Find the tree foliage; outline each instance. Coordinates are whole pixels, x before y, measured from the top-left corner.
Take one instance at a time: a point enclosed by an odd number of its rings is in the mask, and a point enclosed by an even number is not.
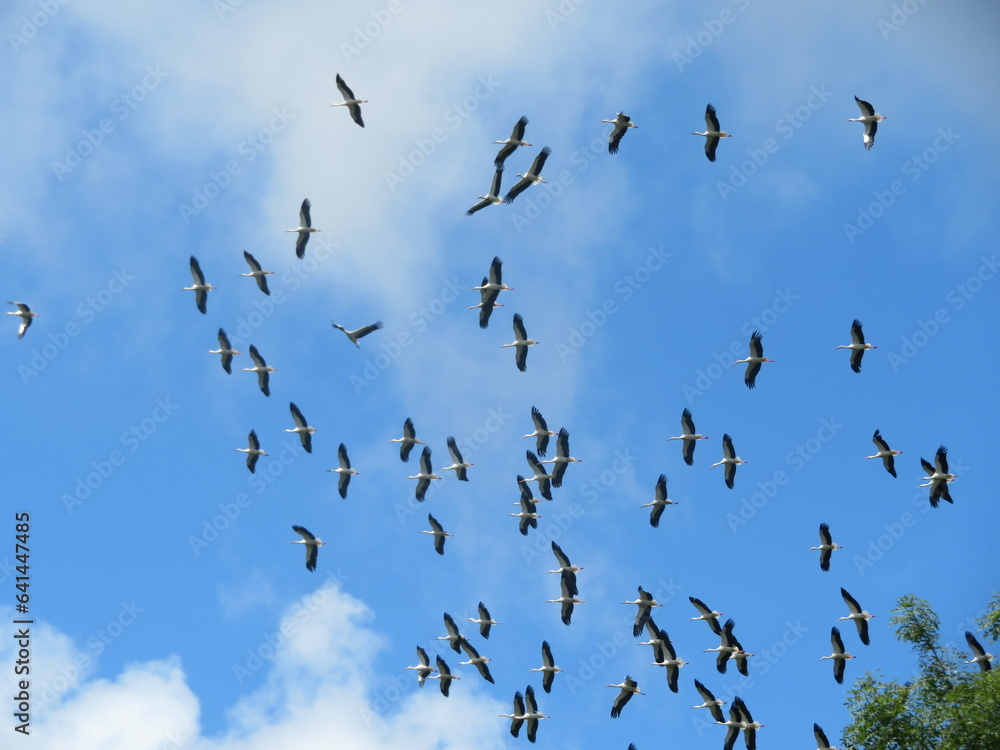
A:
[[[912,681],[884,680],[877,671],[858,679],[848,693],[846,704],[852,714],[852,720],[842,733],[847,747],[862,750],[1000,750],[1000,669],[982,673],[977,665],[963,664],[971,656],[940,640],[940,622],[929,603],[912,595],[899,598],[889,623],[896,627],[897,638],[910,644],[917,655],[918,669]],[[1000,635],[1000,594],[993,593],[984,616],[976,620],[984,636],[980,641],[996,641]]]

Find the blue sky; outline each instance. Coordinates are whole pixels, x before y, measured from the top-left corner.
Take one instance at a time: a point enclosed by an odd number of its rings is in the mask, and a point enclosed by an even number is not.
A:
[[[32,747],[125,748],[253,748],[286,743],[305,729],[339,747],[505,747],[512,694],[533,683],[544,639],[565,671],[540,701],[539,748],[654,747],[666,735],[690,748],[719,748],[725,732],[695,706],[694,677],[726,700],[739,693],[762,724],[761,747],[808,746],[817,721],[836,744],[847,714],[828,662],[830,626],[845,613],[841,585],[875,615],[869,648],[846,626],[847,682],[872,669],[905,679],[915,665],[886,622],[899,595],[926,597],[940,615],[944,639],[959,644],[996,585],[996,553],[976,540],[1000,522],[986,479],[996,447],[997,286],[997,99],[997,8],[987,3],[859,3],[831,7],[733,2],[618,8],[588,2],[480,4],[385,2],[267,4],[224,0],[155,7],[33,1],[2,12],[5,123],[0,211],[5,296],[40,313],[21,342],[12,316],[1,335],[8,509],[31,513]],[[533,407],[570,432],[575,464],[526,539],[513,518]],[[482,599],[501,623],[487,642],[466,631],[491,664],[495,687],[445,653],[462,678],[447,699],[406,672],[418,643],[438,650],[446,610],[463,623]],[[453,434],[474,464],[468,485],[448,476],[418,505],[393,439],[409,416],[441,469]],[[508,158],[505,191],[543,145],[552,148],[541,185],[469,219],[463,214],[490,185],[495,145],[524,114],[532,144]],[[677,696],[630,631],[638,585],[665,604],[655,614],[688,664]],[[750,680],[716,673],[711,653],[719,639],[693,617],[692,595],[733,617],[750,659]],[[222,326],[242,353],[253,343],[277,370],[265,399],[242,354],[228,376],[210,353]],[[551,539],[584,569],[572,627],[559,622]],[[944,443],[950,451],[955,504],[930,510],[919,464]],[[469,307],[494,255],[503,258],[508,291],[485,332]],[[712,164],[695,136],[709,101],[729,133]],[[756,328],[770,358],[750,392],[738,364]],[[854,317],[877,346],[854,375],[843,352]],[[537,341],[521,374],[507,349],[515,311]],[[685,406],[704,435],[689,468],[674,441]],[[289,233],[307,196],[318,228],[300,262]],[[337,72],[366,100],[363,131],[338,107]],[[193,253],[213,285],[206,316],[195,309],[187,265]],[[360,472],[343,501],[330,474],[341,441]],[[662,472],[676,501],[654,530],[644,509]],[[301,523],[327,542],[311,575],[290,526]],[[647,692],[610,720],[611,688],[628,673]],[[889,116],[865,152],[855,94]],[[293,400],[317,429],[311,456],[287,433]],[[845,548],[822,574],[812,547],[822,521]],[[870,456],[875,428],[902,454],[894,480]],[[745,460],[730,491],[717,467],[725,432]],[[638,125],[609,156],[605,120],[623,109]],[[269,454],[252,477],[238,452],[252,428]],[[244,274],[244,249],[273,271],[268,298]],[[14,619],[13,543],[2,553],[5,617]],[[355,328],[381,319],[386,326],[354,348],[329,322]],[[424,534],[431,511],[453,535],[440,558]]]

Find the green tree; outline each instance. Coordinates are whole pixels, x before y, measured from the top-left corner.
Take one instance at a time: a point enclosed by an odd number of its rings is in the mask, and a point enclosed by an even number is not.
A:
[[[917,655],[918,672],[912,681],[883,680],[877,671],[858,679],[848,693],[846,704],[852,715],[852,722],[842,731],[845,745],[863,750],[1000,750],[1000,669],[982,673],[977,665],[962,664],[970,655],[940,642],[938,617],[928,603],[910,594],[900,598],[890,620],[900,640],[911,644]],[[1000,634],[1000,594],[993,593],[985,615],[976,622],[987,640],[995,642]]]

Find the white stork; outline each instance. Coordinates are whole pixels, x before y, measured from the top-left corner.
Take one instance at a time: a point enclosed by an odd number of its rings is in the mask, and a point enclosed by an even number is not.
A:
[[[695,709],[702,708],[708,708],[716,722],[724,723],[724,720],[721,708],[727,702],[716,699],[713,693],[709,690],[699,681],[695,678],[694,683],[696,688],[704,702],[698,706],[690,707]]]
[[[547,158],[551,152],[550,147],[544,147],[537,157],[534,160],[528,172],[524,174],[518,173],[517,176],[522,178],[509,190],[503,201],[509,204],[520,194],[530,186],[546,182],[542,178],[541,171]]]
[[[679,669],[689,663],[677,658],[675,650],[666,632],[661,629],[659,633],[660,644],[655,647],[655,659],[652,665],[666,667],[668,686],[671,692],[678,693],[678,687]]]
[[[522,116],[515,125],[510,136],[506,140],[493,142],[497,144],[503,144],[494,161],[494,165],[499,169],[503,167],[505,160],[520,146],[529,146],[533,145],[523,140],[525,132],[526,126],[529,122],[527,116]]]
[[[973,659],[968,661],[964,661],[965,664],[973,663],[977,664],[981,672],[991,671],[992,667],[991,663],[992,659],[997,658],[993,654],[986,652],[982,646],[971,631],[965,631],[965,637],[973,655]]]
[[[450,456],[452,460],[452,465],[442,468],[442,471],[452,470],[456,472],[456,477],[461,481],[468,481],[467,469],[475,464],[465,461],[458,447],[456,439],[452,436],[447,437],[447,444]]]
[[[865,342],[862,326],[859,320],[854,319],[852,325],[851,331],[852,343],[849,345],[840,345],[834,349],[847,349],[851,350],[850,366],[855,373],[860,373],[862,358],[866,350],[877,349],[877,346]]]
[[[433,471],[431,460],[432,451],[426,444],[422,452],[419,460],[420,464],[420,468],[417,474],[406,478],[418,480],[415,493],[415,497],[419,502],[423,501],[427,490],[432,480],[438,480],[443,479]]]
[[[348,487],[352,475],[361,473],[352,468],[345,444],[341,443],[338,448],[338,468],[325,470],[329,472],[339,473],[338,486],[338,490],[341,497],[346,500]]]
[[[727,138],[733,136],[721,130],[717,116],[715,107],[709,103],[705,112],[706,132],[693,132],[692,134],[706,137],[705,148],[705,152],[709,161],[716,162],[716,151],[720,138]]]
[[[430,664],[428,656],[426,652],[420,645],[416,647],[418,658],[418,665],[405,667],[406,670],[417,670],[418,685],[422,687],[427,679],[436,670]]]
[[[625,604],[637,605],[637,611],[633,627],[633,634],[636,638],[640,635],[646,622],[649,618],[651,614],[651,608],[654,606],[661,606],[650,593],[639,586],[638,591],[639,596],[636,600],[621,602]]]
[[[373,324],[368,325],[352,331],[347,330],[344,326],[331,322],[332,327],[342,331],[357,348],[360,348],[358,340],[370,334],[375,331],[383,328],[383,321],[378,321]]]
[[[326,544],[325,542],[315,536],[305,528],[294,524],[292,527],[294,531],[304,538],[290,542],[290,544],[301,544],[305,545],[306,553],[306,566],[309,571],[315,571],[317,566],[318,548]]]
[[[310,426],[295,403],[290,401],[290,411],[296,428],[282,430],[285,432],[298,434],[302,445],[307,453],[312,453],[312,434],[318,430]]]
[[[445,697],[449,696],[450,685],[453,680],[461,679],[460,677],[450,673],[450,668],[440,655],[437,655],[436,660],[438,674],[431,676],[431,679],[440,679],[439,685],[441,692]]]
[[[567,590],[574,596],[578,594],[578,589],[576,577],[576,573],[584,569],[582,566],[573,565],[566,554],[556,542],[552,540],[551,547],[554,554],[560,567],[557,569],[546,571],[549,573],[559,573],[566,585]]]
[[[957,479],[957,475],[949,473],[947,458],[947,448],[942,444],[938,449],[935,456],[935,467],[921,457],[921,466],[928,475],[922,478],[928,480],[925,484],[917,485],[921,487],[930,487],[930,504],[936,508],[941,498],[953,504],[947,484]]]
[[[535,437],[537,455],[541,457],[545,457],[550,437],[558,435],[557,433],[549,429],[545,420],[541,413],[537,408],[533,406],[531,412],[532,419],[535,429],[531,433],[521,436],[521,439]]]
[[[819,527],[819,534],[821,541],[821,545],[809,548],[809,551],[817,550],[821,552],[820,559],[820,566],[822,571],[828,572],[830,568],[830,562],[833,550],[843,549],[843,547],[833,542],[829,527],[827,523],[821,523]]]
[[[518,370],[522,372],[526,371],[526,359],[529,347],[541,343],[527,337],[526,332],[522,316],[516,312],[513,317],[513,328],[515,335],[515,341],[510,344],[501,345],[500,348],[515,347],[515,359]]]
[[[524,714],[524,718],[527,723],[527,737],[530,743],[535,743],[538,725],[538,720],[552,717],[540,713],[537,706],[534,690],[532,686],[528,685],[525,691],[525,700],[526,710]]]
[[[529,528],[537,528],[537,520],[542,516],[536,512],[537,502],[532,496],[531,492],[524,480],[523,475],[517,475],[517,480],[519,484],[521,492],[521,497],[519,502],[513,505],[520,505],[521,509],[519,513],[509,513],[510,516],[519,518],[519,530],[522,535],[527,535]]]
[[[677,504],[676,501],[670,500],[667,496],[667,478],[665,474],[661,474],[655,486],[655,491],[654,500],[650,503],[640,506],[641,508],[650,507],[652,508],[649,521],[652,527],[657,528],[664,510],[667,505]]]
[[[684,460],[687,465],[693,465],[693,459],[696,441],[702,439],[708,439],[706,436],[696,433],[692,415],[689,409],[685,408],[681,416],[682,435],[666,438],[669,440],[682,440],[682,451]]]
[[[817,750],[841,750],[830,745],[829,741],[825,733],[818,723],[814,723],[813,727],[814,731],[814,735],[817,745]]]
[[[436,552],[440,555],[444,555],[445,538],[455,536],[443,530],[443,526],[429,512],[428,520],[432,528],[432,531],[422,530],[421,533],[434,536],[434,547]]]
[[[863,140],[865,148],[868,151],[873,145],[878,123],[888,117],[875,112],[874,107],[869,103],[860,99],[855,95],[855,100],[862,114],[861,118],[849,118],[845,121],[852,122],[862,122],[865,126]]]
[[[535,668],[528,670],[531,672],[542,672],[542,685],[545,692],[550,693],[556,673],[564,671],[559,667],[555,665],[550,646],[547,640],[542,642],[542,652],[543,666],[539,668]]]
[[[715,635],[722,635],[722,629],[717,619],[723,614],[723,612],[715,611],[710,608],[701,600],[695,597],[689,596],[689,600],[695,608],[699,611],[699,616],[690,618],[689,621],[702,620],[706,622]]]
[[[196,257],[192,255],[189,262],[190,270],[193,280],[192,286],[182,288],[187,291],[195,291],[196,297],[196,305],[200,312],[206,315],[207,295],[209,291],[217,289],[217,287],[206,283],[204,274]],[[8,303],[11,304],[16,304],[20,307],[20,303]]]
[[[880,430],[877,429],[873,436],[872,441],[879,450],[875,455],[865,457],[866,460],[871,459],[880,458],[889,474],[895,478],[897,476],[894,464],[894,456],[899,455],[903,452],[890,449],[887,443],[880,434]]]
[[[311,203],[308,198],[303,200],[300,209],[300,225],[295,228],[286,230],[286,232],[293,232],[298,233],[296,244],[296,256],[300,259],[304,257],[305,252],[305,248],[311,233],[322,231],[319,229],[312,227],[311,212]]]
[[[622,710],[634,694],[645,695],[639,689],[637,682],[627,674],[624,681],[618,684],[609,684],[605,687],[619,688],[620,690],[613,703],[611,711],[611,718],[618,718]]]
[[[551,483],[552,475],[547,473],[544,467],[532,451],[526,450],[526,459],[534,474],[534,476],[519,481],[526,482],[537,481],[540,495],[547,500],[552,500],[551,487]]]
[[[260,456],[268,456],[269,454],[260,449],[260,443],[255,430],[251,430],[248,437],[248,448],[244,448],[234,449],[234,451],[247,453],[247,458],[246,463],[248,468],[251,473],[255,473],[255,468]]]
[[[844,646],[839,629],[835,625],[831,630],[831,642],[833,647],[833,651],[832,655],[820,657],[819,660],[829,659],[833,660],[834,675],[835,681],[839,684],[843,683],[846,660],[856,658],[856,657],[846,652]]]
[[[556,442],[556,455],[554,458],[539,462],[543,464],[550,463],[554,464],[552,475],[552,485],[557,488],[561,487],[564,476],[569,464],[582,461],[582,459],[571,457],[569,449],[569,431],[564,427],[560,429]]]
[[[493,625],[500,625],[501,623],[494,620],[483,602],[479,602],[478,607],[479,618],[466,618],[470,621],[478,624],[481,636],[485,639],[489,639],[490,632]]]
[[[270,396],[269,383],[269,377],[271,372],[277,371],[277,369],[267,365],[265,361],[255,346],[252,343],[249,348],[249,354],[254,363],[254,367],[248,368],[243,368],[242,371],[255,372],[258,377],[258,384],[260,389],[265,396]]]
[[[460,645],[467,639],[460,633],[458,627],[450,613],[444,612],[443,617],[447,632],[446,636],[435,637],[435,640],[447,640],[451,648],[457,653],[461,653]]]
[[[22,302],[8,301],[8,304],[17,306],[19,310],[7,312],[4,314],[20,316],[21,320],[18,332],[18,339],[23,338],[34,317],[39,315],[31,311],[28,305]],[[204,312],[204,300],[199,304],[199,308]],[[192,255],[192,262],[196,265],[197,262]],[[188,291],[194,287],[184,288]],[[192,273],[194,267],[192,265]]]
[[[249,277],[254,278],[260,290],[266,295],[270,296],[270,291],[268,287],[266,276],[275,273],[272,271],[263,269],[261,265],[250,252],[244,251],[244,257],[246,261],[251,269],[251,273],[244,273],[239,275],[242,277]]]
[[[775,362],[763,356],[762,336],[756,329],[752,334],[749,344],[749,349],[750,353],[748,358],[735,361],[731,364],[747,363],[747,367],[745,373],[745,385],[752,390],[755,386],[755,380],[764,362]]]
[[[489,206],[498,204],[503,202],[503,198],[500,194],[501,185],[503,173],[503,166],[501,165],[496,168],[489,191],[486,195],[477,196],[479,202],[466,211],[466,215],[471,216],[482,209]]]
[[[339,74],[336,75],[336,83],[337,87],[344,99],[343,101],[329,105],[330,106],[347,106],[352,118],[360,127],[364,127],[361,111],[360,104],[369,102],[366,100],[361,100],[356,98],[353,92],[347,85]]]
[[[467,661],[459,662],[458,665],[474,665],[482,676],[487,682],[494,683],[494,679],[491,674],[487,663],[492,658],[481,656],[472,644],[466,640],[462,640],[460,645],[469,658]]]
[[[392,439],[388,442],[400,443],[400,457],[403,462],[408,462],[410,454],[415,444],[425,444],[415,436],[415,429],[411,419],[407,418],[404,423],[403,428],[403,438]]]
[[[609,142],[608,149],[610,154],[616,154],[619,148],[619,144],[625,134],[629,128],[638,128],[638,126],[631,122],[629,116],[620,111],[614,120],[602,120],[601,123],[612,123],[614,127],[609,135]]]
[[[730,436],[727,432],[722,438],[724,458],[721,461],[711,465],[710,468],[721,465],[725,466],[725,481],[728,488],[733,490],[737,466],[748,462],[743,460],[737,456]]]
[[[488,328],[490,318],[494,309],[505,305],[496,302],[499,295],[499,291],[495,289],[490,289],[487,287],[488,281],[487,277],[484,277],[480,288],[481,300],[479,304],[467,307],[468,310],[479,309],[479,324],[481,329]]]
[[[499,714],[500,717],[511,719],[510,734],[517,739],[519,732],[524,722],[525,707],[522,693],[518,691],[514,694],[512,714]]]
[[[856,600],[843,588],[841,588],[841,594],[850,611],[850,615],[838,618],[838,621],[845,620],[853,620],[857,628],[861,641],[865,645],[870,645],[868,620],[876,616],[862,609]]]
[[[561,619],[564,624],[568,626],[571,624],[571,619],[574,609],[574,604],[587,603],[577,598],[575,594],[570,591],[567,577],[563,576],[560,581],[561,591],[561,596],[557,599],[547,600],[547,603],[561,603]]]
[[[218,339],[220,348],[216,350],[209,350],[208,353],[221,355],[221,363],[224,370],[231,375],[231,364],[234,355],[240,355],[240,353],[232,348],[229,338],[224,329],[220,328],[218,332]]]

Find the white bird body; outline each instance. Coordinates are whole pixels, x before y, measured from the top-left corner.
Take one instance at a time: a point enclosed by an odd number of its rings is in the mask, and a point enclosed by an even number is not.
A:
[[[291,544],[301,544],[305,545],[306,553],[306,562],[307,570],[314,572],[317,566],[318,547],[327,544],[312,534],[302,526],[292,525],[293,531],[301,535],[303,539],[289,542]]]
[[[265,361],[256,348],[252,343],[249,349],[249,353],[255,365],[250,368],[243,368],[243,371],[256,373],[258,377],[258,384],[260,389],[266,397],[270,395],[269,386],[269,374],[278,369],[267,365]]]
[[[28,305],[22,302],[8,301],[8,304],[17,306],[19,310],[6,312],[5,315],[14,315],[19,316],[21,320],[18,332],[18,339],[23,338],[34,317],[39,315],[31,311]],[[184,290],[189,290],[194,287],[189,287]],[[198,306],[200,310],[202,305]]]
[[[234,449],[235,451],[247,453],[247,467],[251,473],[255,473],[255,468],[260,456],[268,456],[269,454],[260,449],[260,444],[255,430],[251,430],[248,437],[248,448],[242,448]]]
[[[432,451],[426,444],[420,456],[420,468],[417,474],[406,478],[418,480],[415,495],[416,499],[422,502],[429,487],[431,481],[443,479],[433,471],[431,461]]]
[[[668,437],[667,440],[683,440],[682,449],[684,461],[688,465],[693,465],[693,455],[697,440],[708,439],[707,437],[696,432],[691,412],[686,407],[682,413],[681,423],[682,433],[680,436]]]
[[[359,339],[364,337],[375,331],[383,328],[383,321],[377,321],[376,323],[362,327],[352,331],[347,330],[344,326],[331,322],[332,327],[342,331],[357,348],[360,348]]]
[[[528,117],[522,116],[515,125],[510,136],[506,139],[502,141],[494,141],[495,144],[502,144],[502,147],[498,153],[494,161],[495,168],[502,168],[506,159],[520,146],[532,146],[532,144],[523,140],[525,132],[526,126],[529,122]]]
[[[869,103],[860,99],[855,95],[855,100],[862,114],[861,118],[848,118],[847,122],[862,122],[865,126],[863,140],[866,151],[871,149],[873,145],[878,123],[887,118],[887,117],[875,112],[874,107]]]
[[[296,426],[292,429],[285,429],[284,432],[293,433],[298,433],[302,445],[308,454],[312,452],[312,436],[317,430],[310,426],[295,403],[291,401],[290,406],[290,411]]]
[[[709,103],[706,108],[705,116],[706,126],[706,132],[693,132],[692,134],[706,137],[705,150],[706,156],[710,162],[716,161],[716,152],[720,138],[727,138],[733,136],[721,130],[714,106]]]
[[[220,348],[216,350],[209,350],[208,353],[221,355],[221,363],[224,370],[231,375],[231,365],[233,356],[242,354],[233,349],[229,340],[228,336],[223,328],[220,328],[218,332],[218,339]]]
[[[725,478],[726,484],[729,489],[733,489],[737,465],[748,463],[736,455],[731,438],[728,433],[723,435],[723,448],[724,456],[722,460],[714,464],[712,464],[710,468],[721,465],[725,466]]]
[[[207,283],[196,256],[190,256],[189,265],[193,280],[192,286],[182,288],[187,291],[194,291],[196,295],[196,305],[200,312],[207,315],[207,293],[218,288]],[[18,304],[20,308],[20,303],[9,303],[12,304]]]
[[[894,456],[902,454],[902,451],[896,450],[892,450],[880,434],[880,430],[876,430],[873,436],[872,440],[878,450],[875,455],[865,457],[866,460],[880,458],[889,474],[894,477],[897,476],[894,464]]]
[[[414,445],[419,444],[424,445],[423,441],[416,438],[414,425],[411,419],[407,418],[404,423],[403,428],[403,437],[389,440],[393,443],[400,443],[400,457],[403,462],[408,462],[410,454]]]
[[[638,128],[625,113],[619,112],[614,120],[602,120],[601,123],[612,123],[614,127],[609,135],[609,143],[608,147],[609,153],[614,154],[618,152],[620,141],[629,128]]]
[[[267,283],[266,276],[275,273],[272,271],[263,269],[260,263],[256,260],[254,256],[248,252],[244,250],[244,257],[251,269],[251,273],[244,273],[239,275],[242,277],[249,277],[254,278],[258,286],[262,292],[269,296],[270,292]]]
[[[523,174],[519,173],[516,175],[521,178],[508,192],[504,199],[504,203],[510,203],[521,193],[529,187],[544,182],[541,173],[547,158],[551,153],[551,149],[546,145],[534,160],[527,173]]]
[[[860,373],[861,369],[861,363],[864,352],[873,349],[877,349],[877,346],[865,342],[862,326],[859,320],[855,319],[852,324],[851,333],[852,339],[852,343],[848,345],[842,345],[835,347],[836,350],[843,349],[852,350],[850,362],[852,370],[856,373]]]
[[[339,495],[346,500],[348,486],[352,475],[361,473],[352,468],[345,444],[341,443],[338,449],[338,468],[325,470],[328,472],[338,473],[339,477],[338,486]]]
[[[311,212],[311,201],[307,198],[303,200],[300,209],[300,223],[298,227],[284,231],[289,232],[293,232],[298,234],[296,242],[296,256],[300,259],[304,257],[305,250],[310,234],[322,230],[312,227]]]
[[[369,102],[365,100],[358,99],[347,85],[339,74],[336,76],[336,84],[344,100],[340,102],[334,103],[328,106],[347,106],[352,118],[359,126],[363,128],[364,124],[361,112],[360,104]]]

